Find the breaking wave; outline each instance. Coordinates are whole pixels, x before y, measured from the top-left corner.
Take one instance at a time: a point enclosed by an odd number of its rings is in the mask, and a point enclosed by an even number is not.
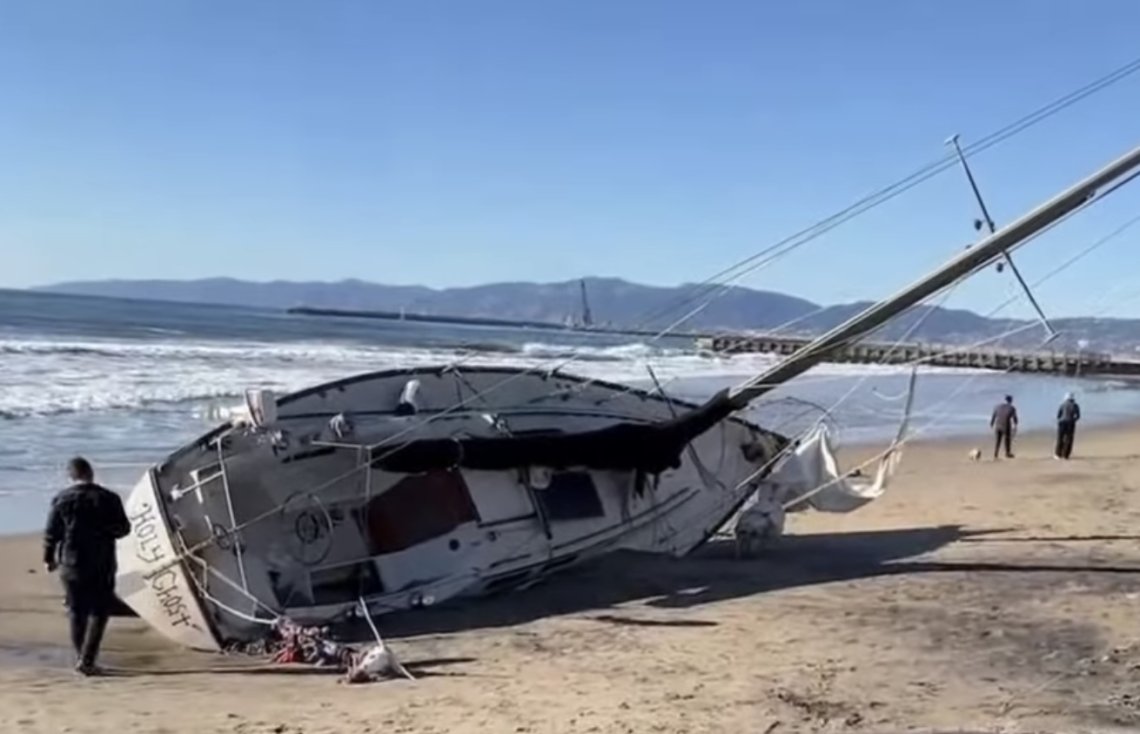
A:
[[[520,350],[521,354],[531,358],[555,360],[573,358],[580,361],[615,362],[634,360],[666,359],[672,357],[679,357],[693,354],[684,350],[659,347],[641,342],[605,347],[578,347],[537,342],[524,344]]]
[[[239,398],[247,387],[263,387],[285,393],[353,374],[407,366],[504,364],[545,369],[572,359],[566,370],[609,381],[646,384],[649,380],[648,363],[661,380],[725,380],[753,375],[772,363],[770,355],[717,356],[683,348],[636,342],[603,347],[539,342],[515,344],[492,342],[453,342],[422,347],[311,341],[286,342],[80,339],[72,340],[0,339],[0,353],[4,368],[0,375],[0,418],[11,419],[58,414],[108,410],[169,411],[186,404]],[[813,374],[838,376],[865,373],[868,368],[836,365],[819,367]],[[893,373],[901,368],[869,368]]]

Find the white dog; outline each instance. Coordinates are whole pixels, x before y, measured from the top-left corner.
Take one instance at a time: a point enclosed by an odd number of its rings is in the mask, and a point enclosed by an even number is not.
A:
[[[413,676],[401,663],[390,649],[381,641],[371,646],[356,657],[346,673],[345,680],[350,683],[358,683],[374,681],[382,678],[400,676],[414,680]]]
[[[973,448],[969,453],[969,459],[976,462],[981,460],[981,450],[978,448]]]

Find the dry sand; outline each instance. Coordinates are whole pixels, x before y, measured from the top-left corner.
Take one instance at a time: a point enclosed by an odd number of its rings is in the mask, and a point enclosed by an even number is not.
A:
[[[1015,461],[972,463],[965,443],[915,444],[906,453],[899,479],[877,503],[851,516],[793,515],[789,536],[763,559],[736,562],[728,546],[716,543],[686,561],[622,558],[574,571],[533,590],[452,610],[382,621],[396,651],[421,678],[360,686],[338,685],[335,676],[310,672],[242,670],[248,661],[187,653],[168,646],[135,619],[113,619],[103,658],[118,674],[102,679],[77,679],[68,671],[63,611],[55,582],[38,570],[37,538],[0,540],[0,732],[353,732],[739,732],[958,730],[991,731],[1084,731],[1140,728],[1139,537],[1140,427],[1078,435],[1077,458],[1070,462],[1051,461],[1047,437],[1025,437]]]

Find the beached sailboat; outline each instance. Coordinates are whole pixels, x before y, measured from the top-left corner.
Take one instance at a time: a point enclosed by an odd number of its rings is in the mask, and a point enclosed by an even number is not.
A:
[[[355,376],[279,397],[260,390],[247,394],[248,417],[228,422],[174,452],[145,473],[126,501],[133,532],[120,542],[118,590],[123,600],[162,634],[189,647],[215,651],[234,641],[257,639],[276,615],[312,622],[329,622],[365,604],[372,614],[408,609],[460,597],[525,586],[582,560],[621,549],[683,555],[704,543],[753,496],[784,508],[810,504],[825,511],[850,511],[877,497],[899,455],[888,450],[874,480],[842,476],[824,430],[793,441],[738,416],[738,411],[904,311],[1006,254],[1062,217],[1108,193],[1102,189],[1140,168],[1138,148],[970,248],[938,270],[844,323],[758,376],[699,405],[671,399],[660,390],[642,390],[564,374],[516,368],[415,368]]]

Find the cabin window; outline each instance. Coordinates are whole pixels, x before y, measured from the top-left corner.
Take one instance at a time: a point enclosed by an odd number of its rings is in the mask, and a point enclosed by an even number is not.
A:
[[[363,525],[366,529],[370,551],[374,555],[394,553],[448,533],[462,524],[479,521],[479,515],[460,472],[453,471],[433,471],[425,474],[407,476],[369,502],[363,512]]]
[[[480,517],[480,525],[485,528],[535,518],[535,508],[525,487],[514,477],[508,477],[502,472],[472,471],[464,471],[463,476],[470,493],[474,500]]]
[[[534,491],[545,516],[551,521],[598,518],[604,516],[604,509],[600,497],[590,474],[585,472],[564,472],[554,474],[547,488]]]

